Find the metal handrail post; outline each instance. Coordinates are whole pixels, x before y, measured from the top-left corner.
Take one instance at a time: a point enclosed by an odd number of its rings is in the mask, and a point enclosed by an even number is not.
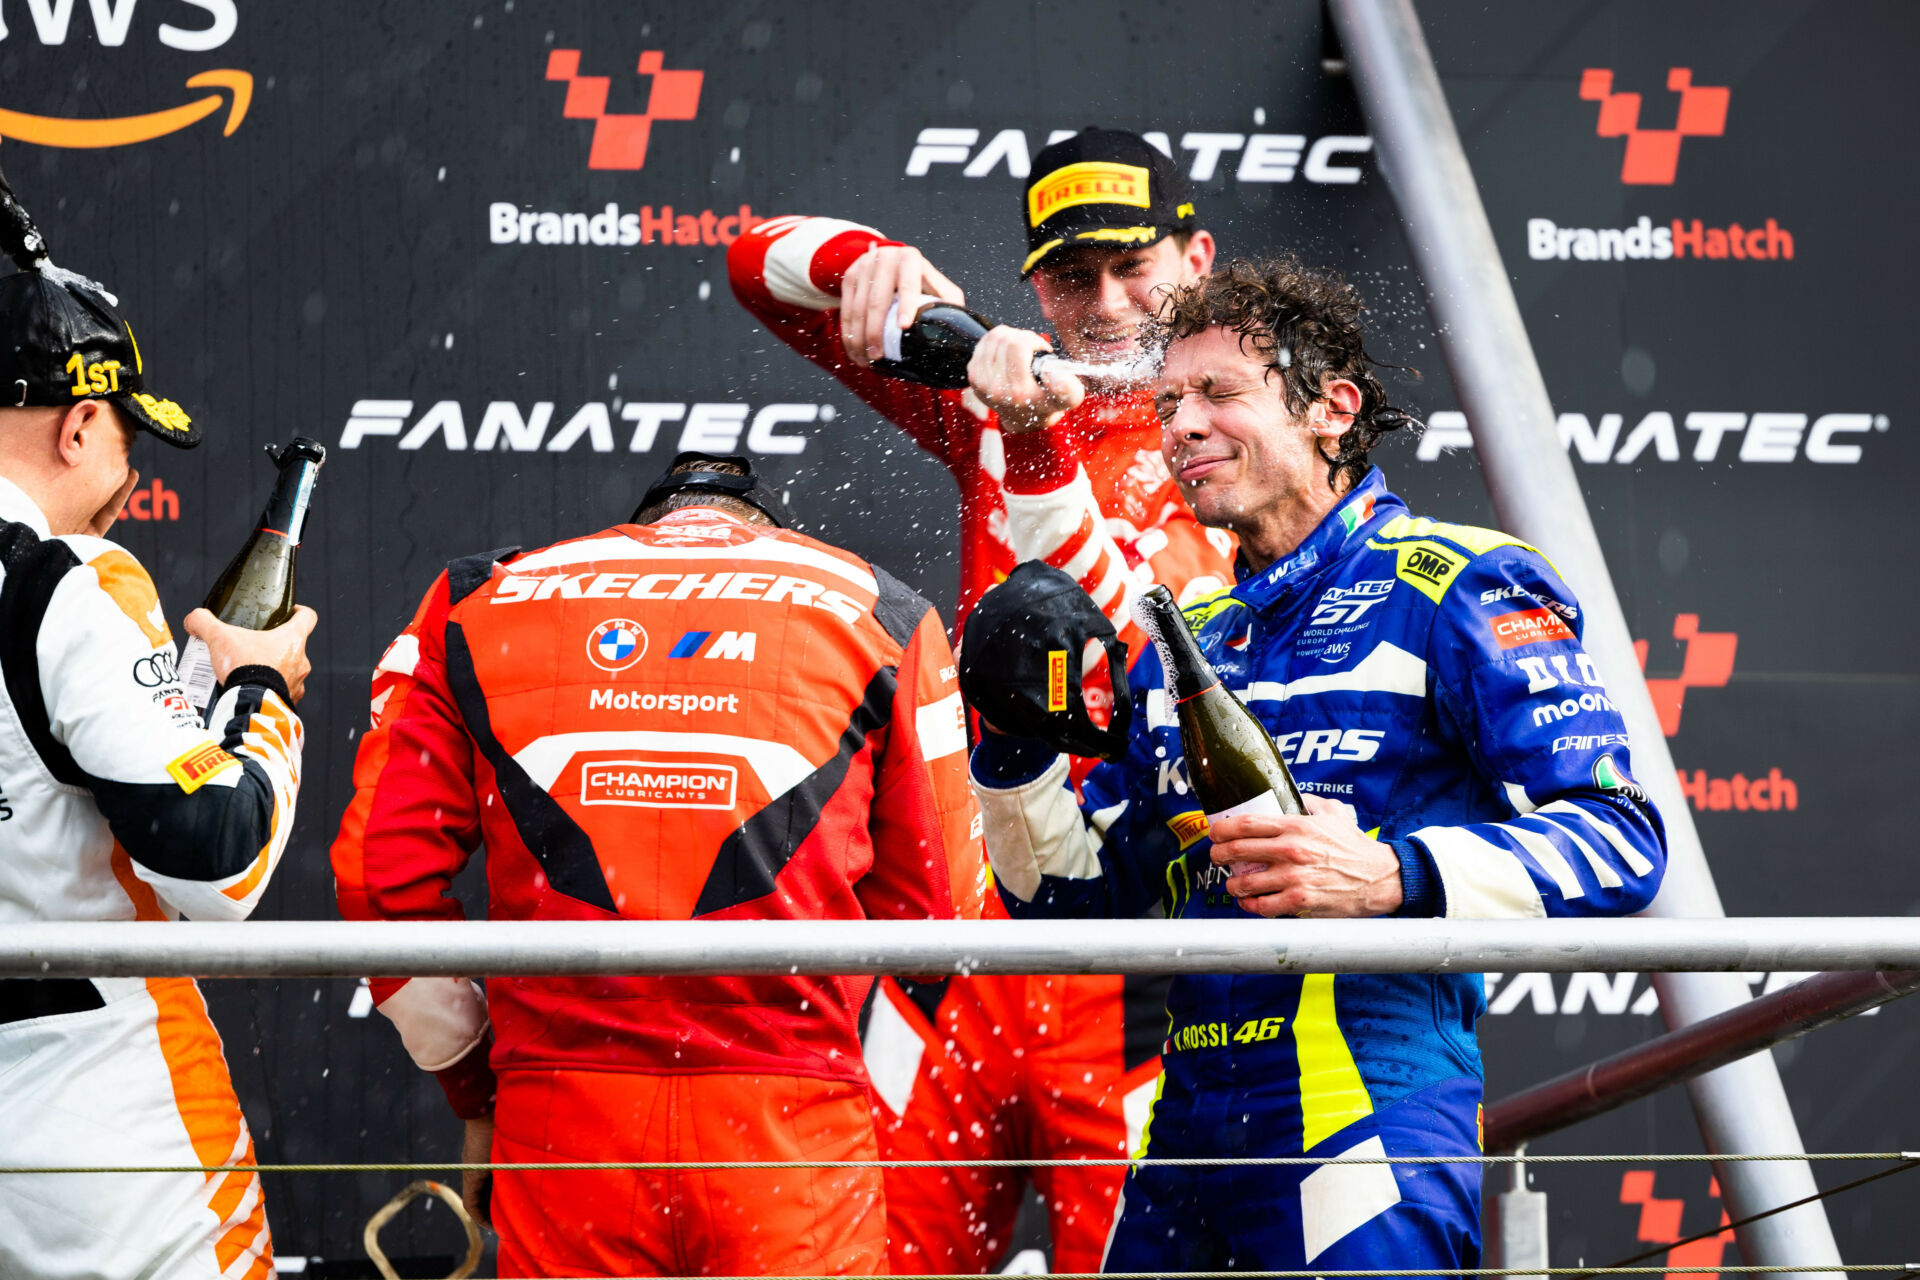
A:
[[[1820,973],[1749,1003],[1535,1085],[1485,1106],[1485,1142],[1488,1152],[1517,1147],[1736,1060],[1920,990],[1920,971]]]
[[[1691,917],[1725,914],[1632,647],[1632,640],[1571,462],[1558,439],[1555,416],[1489,222],[1411,0],[1330,0],[1330,7],[1368,126],[1423,281],[1441,347],[1471,427],[1485,481],[1501,525],[1547,553],[1579,596],[1585,613],[1584,639],[1629,727],[1637,772],[1666,819],[1669,857],[1664,885],[1650,914]],[[1710,1152],[1799,1152],[1805,1150],[1773,1058],[1762,1054],[1697,1078],[1687,1086]],[[1814,1203],[1743,1228],[1737,1238],[1749,1263],[1838,1268],[1841,1259],[1822,1205]],[[1813,1194],[1816,1184],[1805,1162],[1727,1162],[1716,1167],[1726,1203],[1737,1219]],[[1654,978],[1668,1027],[1676,1029],[1744,1003],[1751,993],[1734,975],[1676,974]]]
[[[1486,1196],[1485,1228],[1483,1232],[1483,1262],[1486,1266],[1505,1269],[1540,1268],[1540,1273],[1524,1273],[1513,1276],[1509,1280],[1545,1280],[1544,1273],[1550,1266],[1548,1197],[1545,1193],[1529,1189],[1525,1161],[1516,1160],[1507,1170],[1508,1187]],[[1515,1151],[1516,1157],[1526,1154],[1523,1147]]]

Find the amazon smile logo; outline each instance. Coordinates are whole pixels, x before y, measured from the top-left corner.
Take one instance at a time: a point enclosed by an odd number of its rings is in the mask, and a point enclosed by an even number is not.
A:
[[[179,132],[224,112],[222,134],[229,137],[240,127],[250,106],[254,85],[252,73],[234,69],[212,69],[195,74],[185,81],[186,101],[142,114],[104,118],[85,118],[45,115],[13,109],[17,104],[0,101],[0,140],[60,148],[96,149],[136,145]],[[0,12],[0,42],[28,38],[29,31],[48,51],[45,57],[62,57],[51,51],[67,43],[77,15],[90,14],[97,45],[108,49],[125,46],[136,27],[157,19],[157,26],[136,40],[154,39],[165,48],[191,53],[209,53],[228,43],[237,31],[239,15],[235,0],[88,0],[84,8],[71,0],[28,0],[25,11],[31,26],[17,22],[11,31]],[[0,88],[0,100],[10,95]]]
[[[253,76],[244,70],[214,69],[190,77],[185,83],[188,90],[206,88],[222,90],[166,110],[131,116],[95,119],[42,116],[0,108],[0,140],[20,141],[48,147],[91,149],[125,146],[149,141],[185,129],[213,114],[230,101],[222,136],[231,136],[241,124],[251,103]]]

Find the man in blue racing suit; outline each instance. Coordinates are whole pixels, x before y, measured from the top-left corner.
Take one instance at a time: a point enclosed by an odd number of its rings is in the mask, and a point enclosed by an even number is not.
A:
[[[1504,534],[1412,517],[1365,455],[1407,417],[1388,407],[1364,349],[1360,298],[1341,281],[1284,262],[1236,263],[1176,292],[1165,313],[1171,340],[1158,391],[1167,461],[1201,522],[1233,530],[1243,548],[1237,585],[1186,610],[1204,653],[1270,732],[1303,790],[1308,816],[1217,815],[1210,828],[1185,783],[1179,730],[1155,653],[1137,663],[1130,749],[1086,777],[1077,810],[1064,758],[1034,741],[987,733],[971,764],[1002,895],[1015,917],[1138,916],[1160,902],[1170,916],[1521,918],[1634,913],[1653,899],[1665,862],[1662,821],[1632,779],[1626,729],[1582,643],[1579,606],[1544,555]],[[1477,1155],[1482,1072],[1473,1025],[1486,1005],[1479,975],[1177,976],[1171,989],[1163,1074],[1103,1265],[1107,1271],[1414,1267],[1438,1272],[1479,1265],[1479,1168],[1475,1163],[1167,1166],[1155,1157],[1410,1157]]]

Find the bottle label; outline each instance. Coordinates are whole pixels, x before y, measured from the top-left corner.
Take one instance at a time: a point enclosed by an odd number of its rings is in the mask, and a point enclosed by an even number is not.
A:
[[[883,357],[897,363],[903,360],[902,338],[903,332],[898,323],[900,312],[900,303],[897,296],[889,309],[883,322],[882,337]]]
[[[204,721],[217,683],[208,646],[198,636],[188,638],[181,654],[176,673],[186,696]]]
[[[1275,792],[1270,789],[1256,796],[1217,812],[1207,814],[1209,825],[1222,818],[1245,815],[1259,815],[1282,816],[1284,811]],[[1267,868],[1265,863],[1236,860],[1228,864],[1229,875],[1235,876]]]

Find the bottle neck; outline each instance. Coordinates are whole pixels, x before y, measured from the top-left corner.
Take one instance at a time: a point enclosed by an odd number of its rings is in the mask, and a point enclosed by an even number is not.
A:
[[[1146,601],[1156,616],[1155,643],[1165,670],[1167,691],[1176,704],[1189,700],[1219,685],[1218,675],[1202,653],[1182,614],[1169,597],[1164,599],[1154,598],[1165,593],[1157,592]]]
[[[260,531],[281,536],[297,546],[301,541],[320,463],[308,458],[300,457],[292,460],[281,470],[273,494],[261,515]]]

